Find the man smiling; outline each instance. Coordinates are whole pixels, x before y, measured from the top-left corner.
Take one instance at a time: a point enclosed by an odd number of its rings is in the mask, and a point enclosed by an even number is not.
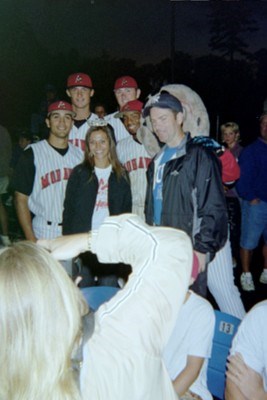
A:
[[[66,184],[73,167],[82,161],[82,153],[76,148],[68,142],[69,133],[73,125],[73,118],[75,114],[72,109],[72,105],[64,101],[59,101],[49,105],[46,121],[47,126],[50,130],[48,139],[31,145],[22,155],[17,165],[14,178],[15,197],[15,201],[18,218],[27,240],[35,241],[39,238],[54,238],[61,235],[62,229],[62,219],[63,203],[65,195]],[[34,216],[32,220],[32,213]]]
[[[91,99],[94,94],[93,84],[90,76],[84,73],[74,73],[69,76],[67,80],[67,87],[66,94],[70,97],[73,109],[76,115],[75,114],[74,124],[72,128],[69,136],[69,140],[73,145],[77,147],[84,153],[85,147],[85,137],[87,132],[90,127],[90,122],[91,122],[99,117],[96,114],[92,113],[90,109]]]

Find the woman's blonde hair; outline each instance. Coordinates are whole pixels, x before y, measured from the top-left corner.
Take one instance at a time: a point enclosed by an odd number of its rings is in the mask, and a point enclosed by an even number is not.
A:
[[[45,250],[30,242],[20,242],[3,251],[0,255],[0,361],[1,368],[0,377],[0,399],[13,400],[77,400],[81,398],[74,377],[71,367],[71,355],[76,350],[81,338],[81,317],[88,312],[87,306],[79,290],[70,279],[61,265],[48,254]]]
[[[240,135],[240,131],[239,126],[237,123],[233,122],[227,122],[225,123],[220,126],[221,134],[223,135],[226,129],[229,128],[237,135],[238,135],[238,139]]]

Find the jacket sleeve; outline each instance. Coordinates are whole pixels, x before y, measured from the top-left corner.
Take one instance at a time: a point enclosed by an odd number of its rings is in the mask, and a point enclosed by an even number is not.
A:
[[[197,152],[196,159],[197,161],[196,170],[195,191],[197,215],[197,219],[199,222],[199,227],[195,227],[194,244],[194,249],[202,253],[210,253],[210,259],[212,259],[217,251],[222,248],[226,241],[227,237],[227,230],[228,222],[227,211],[224,192],[222,183],[221,168],[220,163],[216,155],[207,149],[199,148],[193,149]]]
[[[258,197],[255,192],[255,182],[257,182],[257,170],[256,166],[255,159],[250,148],[248,147],[243,150],[240,156],[239,160],[239,164],[241,172],[240,177],[236,185],[236,190],[240,197],[248,201],[250,201]]]
[[[123,178],[124,182],[124,193],[123,204],[122,209],[123,207],[122,213],[131,213],[132,211],[132,197],[130,181],[129,177],[127,172],[126,171],[126,176],[127,177]]]
[[[235,158],[232,153],[228,150],[224,150],[226,151],[220,156],[220,160],[222,164],[222,182],[225,184],[233,183],[235,181],[240,178],[240,168]]]
[[[73,169],[73,170],[69,178],[67,185],[65,196],[63,212],[63,222],[62,231],[63,235],[71,234],[77,232],[73,229],[73,225],[75,222],[75,212],[77,195],[80,189],[79,186],[80,179],[79,178],[79,173],[77,167]]]

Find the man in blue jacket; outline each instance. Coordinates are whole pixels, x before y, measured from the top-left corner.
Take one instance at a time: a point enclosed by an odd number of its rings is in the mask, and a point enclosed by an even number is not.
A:
[[[244,291],[251,291],[255,290],[253,279],[250,270],[250,264],[253,250],[256,248],[262,235],[264,239],[263,255],[264,259],[264,268],[260,278],[261,283],[267,284],[267,175],[266,171],[267,165],[267,113],[265,112],[260,118],[260,137],[250,145],[245,148],[242,153],[239,160],[241,171],[240,179],[237,183],[236,188],[239,195],[242,199],[242,212],[241,235],[240,243],[241,249],[241,260],[243,272],[241,276],[241,284]]]

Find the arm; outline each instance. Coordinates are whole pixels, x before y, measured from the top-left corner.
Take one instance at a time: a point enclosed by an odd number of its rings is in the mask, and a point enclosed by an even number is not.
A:
[[[235,158],[232,153],[228,150],[224,150],[226,151],[220,156],[220,160],[222,164],[222,180],[224,184],[228,184],[232,183],[238,179],[239,179],[240,175],[240,168]]]
[[[226,390],[225,395],[227,400],[267,400],[267,394],[264,390],[263,381],[261,375],[246,365],[240,353],[236,353],[236,355],[230,357],[229,360],[227,373]]]
[[[122,213],[132,212],[132,194],[131,190],[130,179],[127,172],[125,170],[126,175],[124,179],[125,179],[124,185],[125,185],[124,199],[123,204],[123,208]]]
[[[15,205],[18,218],[20,224],[23,230],[26,239],[35,242],[37,240],[34,234],[32,226],[32,220],[30,211],[28,205],[28,196],[19,192],[15,192]]]
[[[187,356],[187,362],[185,367],[173,382],[174,387],[176,392],[179,396],[181,396],[187,391],[197,378],[198,376],[204,361],[204,358],[202,358],[194,356]]]
[[[78,186],[80,182],[78,173],[77,168],[74,168],[69,178],[66,189],[65,197],[64,201],[63,210],[62,229],[63,235],[67,235],[73,233],[74,233],[73,228],[73,219],[75,219],[75,208],[77,200],[77,197],[82,189]]]
[[[207,149],[201,148],[195,148],[196,153],[196,176],[195,180],[197,211],[197,216],[200,222],[199,230],[194,237],[195,240],[194,249],[199,252],[204,254],[209,253],[213,255],[223,246],[227,238],[227,211],[224,192],[222,183],[220,163],[216,155]]]
[[[239,163],[241,174],[239,179],[236,184],[236,189],[240,197],[248,201],[252,201],[252,200],[256,199],[255,190],[255,183],[257,180],[257,169],[256,162],[257,160],[254,156],[253,150],[250,146],[244,149],[241,154],[239,159]]]
[[[190,277],[192,265],[192,247],[190,239],[184,232],[170,228],[148,227],[136,216],[124,214],[116,217],[107,217],[97,232],[92,232],[92,252],[96,254],[100,262],[109,263],[123,262],[132,266],[133,272],[123,290],[119,292],[120,303],[116,308],[116,320],[120,321],[120,330],[117,334],[119,340],[128,342],[129,332],[135,339],[137,346],[142,346],[148,354],[159,354],[168,339],[180,308],[184,300]],[[88,250],[86,243],[89,234],[83,234],[56,239],[52,241],[41,241],[37,242],[54,252],[58,259],[71,258],[83,251]],[[109,312],[105,313],[103,308],[102,320],[110,318]],[[106,304],[106,308],[114,306],[112,301]]]

